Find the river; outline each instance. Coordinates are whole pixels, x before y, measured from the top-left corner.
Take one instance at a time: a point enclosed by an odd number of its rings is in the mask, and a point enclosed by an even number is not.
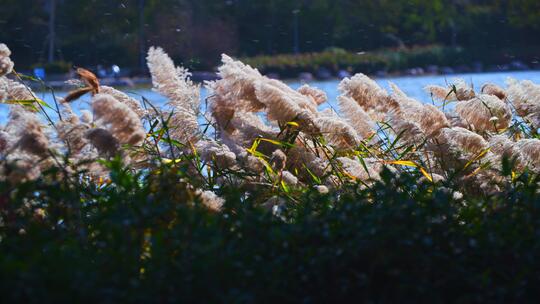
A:
[[[490,82],[504,87],[506,79],[510,77],[520,80],[528,79],[540,85],[540,71],[514,71],[512,72],[482,73],[443,75],[393,77],[374,79],[383,87],[389,90],[389,82],[393,82],[403,91],[408,95],[420,101],[430,103],[432,102],[429,94],[425,92],[423,88],[428,85],[445,85],[450,82],[455,78],[462,78],[468,83],[472,83],[477,90],[485,83]],[[332,80],[328,81],[317,81],[309,82],[310,85],[317,87],[325,91],[328,96],[328,103],[321,105],[321,109],[329,107],[335,107],[337,97],[339,93],[337,89],[340,80]],[[156,105],[160,105],[167,101],[165,98],[148,88],[143,88],[135,89],[125,88],[125,92],[139,99],[142,95]],[[76,102],[75,111],[88,107],[89,97],[84,97]],[[0,105],[0,122],[5,122],[8,113],[8,108],[4,105]],[[37,93],[40,98],[52,105],[53,99],[51,93]],[[297,88],[303,84],[302,82],[289,82],[290,87]],[[203,101],[207,94],[207,90],[203,88],[201,94]],[[56,96],[64,96],[66,92],[55,92]],[[204,101],[202,105],[204,108]]]

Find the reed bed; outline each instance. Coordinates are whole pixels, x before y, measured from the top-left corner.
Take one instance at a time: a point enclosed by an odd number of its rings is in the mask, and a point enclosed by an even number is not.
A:
[[[191,82],[189,71],[176,65],[161,48],[150,48],[147,59],[154,89],[170,100],[164,108],[158,108],[146,99],[139,101],[111,87],[101,86],[95,75],[84,69],[77,70],[81,80],[73,80],[74,90],[54,105],[44,104],[24,83],[20,75],[14,72],[9,49],[1,44],[1,101],[10,104],[9,120],[0,133],[2,164],[0,178],[13,185],[38,179],[52,167],[63,168],[56,178],[66,178],[63,174],[75,174],[79,180],[107,183],[109,172],[101,163],[119,156],[126,170],[151,172],[164,164],[190,172],[190,184],[211,209],[218,211],[223,200],[218,199],[223,186],[244,189],[245,197],[251,196],[255,187],[259,193],[257,204],[268,207],[279,196],[284,201],[301,203],[297,198],[310,187],[338,194],[345,184],[356,184],[360,189],[369,188],[386,169],[395,174],[419,172],[428,182],[455,189],[466,195],[480,196],[495,193],[512,184],[518,174],[540,174],[540,141],[537,136],[540,119],[540,86],[529,81],[508,80],[507,88],[485,83],[477,93],[472,86],[459,79],[445,87],[428,85],[426,92],[433,98],[433,104],[425,104],[411,98],[393,84],[391,93],[386,91],[365,75],[357,74],[339,83],[338,109],[319,111],[318,106],[328,101],[324,92],[307,84],[295,91],[280,81],[267,78],[251,67],[224,55],[219,70],[220,80],[204,83],[210,93],[207,113],[200,113],[200,86]],[[82,94],[92,94],[91,111],[77,115],[70,108]],[[46,115],[45,108],[54,109],[57,117]],[[199,117],[204,117],[205,123],[200,125]]]
[[[474,302],[523,301],[534,296],[538,282],[537,270],[540,187],[540,84],[509,79],[505,88],[485,83],[478,91],[462,80],[425,89],[434,102],[426,105],[408,96],[393,84],[390,93],[362,73],[341,81],[338,108],[320,111],[318,106],[328,101],[325,92],[307,85],[295,90],[224,54],[218,80],[203,84],[211,93],[205,101],[200,99],[200,85],[191,82],[188,70],[176,66],[161,48],[150,48],[147,59],[154,89],[169,100],[162,108],[143,97],[139,100],[113,88],[100,85],[94,73],[78,68],[79,79],[68,81],[74,90],[47,105],[28,88],[27,81],[39,81],[15,72],[8,47],[0,43],[0,101],[10,106],[9,120],[0,128],[0,277],[0,291],[6,300],[30,302],[49,301],[148,302],[206,301],[213,302],[335,301],[355,298],[378,302],[396,302],[404,299],[438,301]],[[71,110],[83,94],[91,94],[90,111]],[[201,102],[207,103],[208,112],[201,112]]]

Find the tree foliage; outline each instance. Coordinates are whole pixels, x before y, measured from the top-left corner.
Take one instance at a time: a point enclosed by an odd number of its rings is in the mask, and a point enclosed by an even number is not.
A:
[[[433,43],[474,48],[481,47],[518,47],[533,43],[540,32],[540,4],[533,0],[490,1],[396,0],[363,1],[359,0],[265,0],[160,0],[129,0],[117,1],[95,0],[57,0],[57,37],[56,58],[84,64],[105,64],[114,63],[137,66],[141,38],[146,46],[156,44],[164,47],[175,57],[190,66],[207,68],[214,65],[223,51],[240,57],[264,54],[291,53],[293,49],[295,18],[293,12],[297,11],[300,51],[319,51],[335,46],[354,51],[370,50],[374,48],[419,45]],[[0,8],[0,40],[9,44],[17,55],[16,60],[27,65],[46,59],[48,22],[48,0],[35,1],[23,0],[5,0]],[[144,24],[140,27],[141,13]],[[140,3],[144,3],[144,9],[140,10]]]

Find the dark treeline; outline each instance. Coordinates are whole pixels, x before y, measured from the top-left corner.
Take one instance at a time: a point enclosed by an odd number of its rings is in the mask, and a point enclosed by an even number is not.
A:
[[[116,64],[135,67],[141,64],[141,51],[152,45],[161,45],[176,59],[193,68],[208,68],[214,65],[223,51],[238,56],[319,51],[333,46],[355,51],[363,51],[386,47],[399,47],[430,44],[457,45],[471,49],[521,48],[540,44],[540,1],[536,0],[157,0],[3,0],[0,9],[0,41],[9,44],[19,67],[29,67],[34,63],[49,61],[51,3],[55,3],[54,42],[53,60],[72,62],[79,65]]]

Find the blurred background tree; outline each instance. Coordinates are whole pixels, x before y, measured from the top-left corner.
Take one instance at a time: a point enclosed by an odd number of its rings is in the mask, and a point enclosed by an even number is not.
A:
[[[219,54],[223,52],[238,56],[250,56],[262,54],[292,53],[296,49],[301,52],[321,51],[333,46],[353,51],[362,51],[388,47],[400,48],[426,44],[457,45],[477,51],[493,48],[522,48],[540,45],[540,1],[534,0],[295,0],[124,0],[120,1],[98,0],[55,0],[56,8],[54,55],[55,60],[71,61],[80,65],[115,64],[137,68],[141,62],[141,49],[153,45],[162,45],[174,58],[195,69],[211,69],[219,59]],[[50,35],[49,22],[51,0],[3,0],[0,10],[0,41],[10,44],[19,67],[28,67],[37,62],[46,62],[49,56]]]

